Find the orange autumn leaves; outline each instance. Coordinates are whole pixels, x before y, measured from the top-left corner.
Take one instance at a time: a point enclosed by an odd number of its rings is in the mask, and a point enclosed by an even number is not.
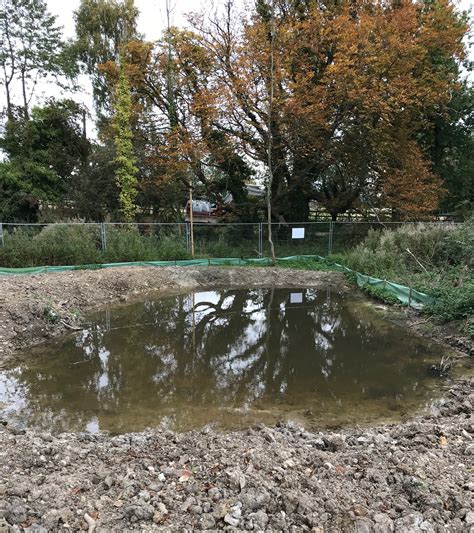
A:
[[[194,17],[194,31],[174,29],[159,43],[129,43],[126,54],[128,76],[133,89],[137,113],[150,128],[150,121],[142,118],[153,116],[148,160],[157,164],[156,179],[189,180],[191,176],[205,186],[212,186],[212,173],[206,171],[206,164],[223,157],[212,138],[216,131],[224,136],[226,145],[261,168],[266,166],[268,137],[272,135],[272,154],[275,170],[273,203],[275,214],[287,220],[301,215],[301,209],[292,209],[290,197],[302,198],[306,204],[315,199],[335,215],[363,204],[390,208],[401,218],[420,218],[434,211],[443,193],[440,179],[434,175],[420,139],[424,130],[430,127],[430,117],[442,114],[458,76],[457,64],[463,57],[462,39],[467,27],[451,3],[445,0],[427,3],[407,0],[388,2],[369,0],[328,2],[281,0],[276,3],[274,118],[270,127],[267,120],[269,85],[269,35],[268,2],[261,0],[252,13],[241,13],[232,2],[226,2],[220,15],[206,22],[204,17]],[[176,109],[177,121],[170,120],[171,103]],[[103,65],[104,69],[113,77],[114,65]]]

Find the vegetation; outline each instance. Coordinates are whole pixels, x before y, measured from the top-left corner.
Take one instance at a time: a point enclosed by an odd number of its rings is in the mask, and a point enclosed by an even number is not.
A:
[[[311,201],[322,207],[334,219],[350,210],[364,214],[375,213],[398,220],[428,219],[440,209],[457,210],[461,216],[469,216],[474,195],[472,87],[463,77],[463,69],[469,70],[463,42],[469,28],[466,16],[449,1],[359,2],[297,2],[293,0],[256,0],[251,8],[242,10],[236,0],[225,0],[215,13],[192,14],[188,30],[168,25],[160,40],[149,43],[137,30],[139,12],[133,0],[81,0],[74,15],[76,35],[67,43],[45,0],[1,0],[0,37],[0,71],[5,98],[5,125],[0,140],[0,220],[13,222],[69,219],[133,221],[180,221],[191,183],[196,197],[203,196],[217,203],[224,220],[262,221],[269,212],[274,222],[308,221]],[[88,111],[77,103],[78,74],[88,77],[93,90],[97,140],[87,138]],[[49,79],[71,91],[69,100],[40,99],[36,79]],[[248,198],[246,185],[252,179],[269,188],[261,198]],[[234,203],[222,201],[231,192]]]
[[[139,233],[134,227],[107,227],[107,243],[106,250],[102,250],[99,230],[97,226],[75,225],[56,225],[54,226],[45,226],[43,230],[34,235],[30,230],[18,229],[4,235],[5,246],[0,247],[0,265],[5,267],[20,268],[30,266],[76,265],[119,262],[186,259],[190,257],[186,249],[183,237],[179,238],[173,234],[162,236],[152,235]]]
[[[394,231],[371,232],[363,242],[347,253],[334,258],[355,270],[376,277],[400,283],[434,296],[437,301],[425,310],[446,321],[458,319],[470,321],[467,326],[471,332],[474,321],[474,217],[462,225],[447,227],[423,225],[418,224],[406,225]]]
[[[115,95],[113,124],[114,134],[114,142],[116,150],[116,181],[119,191],[119,202],[122,219],[127,222],[133,222],[137,211],[135,200],[138,193],[137,188],[137,180],[136,176],[138,171],[133,151],[133,134],[131,128],[132,100],[131,102],[130,86],[123,67],[121,67]]]

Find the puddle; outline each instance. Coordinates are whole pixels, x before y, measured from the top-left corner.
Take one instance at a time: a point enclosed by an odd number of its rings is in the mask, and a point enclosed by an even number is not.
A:
[[[107,431],[119,433],[160,426],[176,430],[200,428],[209,423],[221,428],[241,428],[257,422],[272,424],[280,420],[294,419],[310,427],[331,427],[347,424],[360,424],[399,419],[428,404],[436,395],[438,380],[430,374],[429,367],[445,353],[444,348],[415,335],[388,320],[359,294],[342,294],[318,289],[251,289],[198,292],[114,307],[88,317],[90,326],[30,352],[21,365],[0,373],[0,410],[2,417],[14,423],[57,431]]]

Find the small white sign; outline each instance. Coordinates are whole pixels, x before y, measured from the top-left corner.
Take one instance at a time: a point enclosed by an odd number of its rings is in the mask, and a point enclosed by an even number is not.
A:
[[[299,293],[290,293],[290,303],[295,304],[303,303],[303,293],[301,292]]]
[[[305,237],[305,228],[292,228],[292,239],[304,239]]]

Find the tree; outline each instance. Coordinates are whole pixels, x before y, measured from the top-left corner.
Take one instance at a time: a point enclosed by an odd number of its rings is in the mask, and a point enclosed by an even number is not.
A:
[[[0,164],[0,220],[36,221],[41,204],[53,203],[63,201],[74,186],[74,182],[88,156],[90,146],[83,133],[83,109],[72,100],[56,101],[52,100],[42,107],[33,108],[30,118],[25,118],[22,113],[13,116],[7,121],[4,134],[0,141],[0,147],[6,154],[7,160]]]
[[[92,79],[93,93],[97,111],[102,113],[110,110],[110,103],[111,91],[99,66],[110,61],[118,61],[123,46],[130,41],[138,38],[136,23],[139,12],[135,6],[134,0],[81,0],[78,10],[74,12],[76,32],[76,39],[74,45],[77,56],[83,63],[86,71]]]
[[[57,78],[64,74],[71,76],[75,73],[73,66],[69,61],[65,43],[62,38],[60,27],[56,24],[56,18],[48,12],[46,2],[42,0],[1,0],[0,33],[0,61],[7,106],[7,115],[12,118],[14,109],[14,86],[18,83],[21,89],[21,106],[24,117],[28,117],[30,104],[33,97],[38,80],[47,76],[53,76]]]
[[[131,128],[132,104],[130,86],[125,72],[125,68],[121,66],[115,92],[114,103],[114,113],[113,122],[114,140],[116,152],[115,160],[116,168],[116,181],[119,191],[119,198],[120,208],[124,221],[131,222],[134,218],[138,209],[135,203],[137,195],[137,176],[138,170],[136,166],[136,161],[133,148],[133,134]]]
[[[273,173],[272,210],[277,218],[285,220],[305,220],[309,213],[309,202],[316,199],[335,217],[368,198],[372,205],[385,206],[385,193],[389,188],[391,203],[411,193],[410,212],[400,213],[401,203],[396,207],[400,216],[423,216],[436,206],[440,191],[439,180],[429,169],[428,157],[422,150],[413,148],[419,134],[428,124],[426,116],[442,112],[456,83],[456,75],[451,66],[462,58],[466,25],[450,3],[443,1],[435,4],[414,2],[384,3],[376,1],[328,3],[281,1],[276,4],[275,22],[278,38],[272,51],[268,37],[268,19],[271,8],[269,1],[259,0],[252,16],[240,15],[241,25],[236,24],[237,16],[231,2],[227,2],[223,15],[204,25],[198,18],[195,25],[202,50],[209,56],[215,68],[207,83],[214,91],[211,125],[235,139],[243,153],[268,167],[267,146],[271,136]],[[274,101],[271,128],[268,115],[268,68],[270,52],[274,57]],[[414,202],[416,196],[431,197],[430,201]],[[426,169],[423,179],[415,180],[420,169]],[[406,180],[413,179],[415,187],[406,188]],[[390,178],[390,187],[384,187],[383,181]]]
[[[428,153],[433,164],[433,172],[442,178],[444,187],[447,192],[441,204],[443,210],[454,211],[467,214],[473,211],[474,206],[474,89],[467,81],[463,81],[456,89],[444,113],[433,116],[431,127],[427,129],[422,137],[423,144],[427,146]]]

